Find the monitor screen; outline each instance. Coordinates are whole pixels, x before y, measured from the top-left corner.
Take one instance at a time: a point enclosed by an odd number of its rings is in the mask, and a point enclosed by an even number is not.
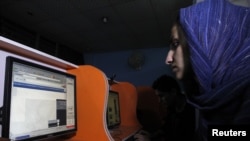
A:
[[[77,130],[76,117],[76,78],[74,75],[54,69],[40,65],[16,58],[10,57],[6,57],[6,66],[4,98],[2,132],[2,137],[11,139],[12,140],[30,140],[46,138],[62,135],[62,134],[73,133]]]
[[[107,125],[109,129],[115,128],[115,127],[119,126],[121,122],[120,113],[119,97],[119,93],[115,91],[110,90],[109,93],[108,97],[107,110],[107,118],[106,116],[107,120]]]

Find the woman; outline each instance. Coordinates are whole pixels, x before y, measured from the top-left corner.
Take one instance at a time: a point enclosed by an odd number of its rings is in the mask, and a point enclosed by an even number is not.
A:
[[[200,118],[198,130],[201,137],[199,140],[207,140],[207,132],[210,125],[227,125],[230,127],[235,127],[235,125],[250,125],[250,60],[250,9],[246,7],[236,6],[225,0],[206,0],[204,1],[180,10],[179,21],[175,23],[172,29],[172,43],[166,59],[166,63],[171,66],[177,78],[183,82],[185,89],[188,94],[188,99],[190,103],[200,110],[199,118]]]

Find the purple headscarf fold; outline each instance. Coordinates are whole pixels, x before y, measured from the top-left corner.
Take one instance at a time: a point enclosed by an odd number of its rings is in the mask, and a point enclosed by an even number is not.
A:
[[[187,39],[190,49],[190,57],[192,66],[195,74],[200,84],[201,95],[193,97],[190,100],[198,109],[209,110],[218,108],[222,106],[240,95],[242,88],[248,87],[250,82],[250,8],[234,5],[225,0],[206,0],[186,8],[182,8],[180,11],[180,21],[186,34]]]

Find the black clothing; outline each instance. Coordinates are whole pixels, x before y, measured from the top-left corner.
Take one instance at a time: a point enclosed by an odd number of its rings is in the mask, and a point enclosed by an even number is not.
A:
[[[163,134],[152,138],[152,141],[169,141],[173,140],[174,141],[178,141],[184,139],[189,141],[193,141],[195,136],[194,137],[195,129],[195,108],[190,105],[187,102],[185,106],[185,107],[182,111],[178,112],[177,111],[176,109],[171,109],[171,111],[168,111],[168,113],[164,119],[165,123],[162,127],[161,129],[163,132]]]

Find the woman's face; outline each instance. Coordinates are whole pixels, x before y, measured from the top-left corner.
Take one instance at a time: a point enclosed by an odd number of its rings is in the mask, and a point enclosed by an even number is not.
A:
[[[176,25],[175,24],[172,28],[171,33],[171,47],[167,55],[166,60],[166,64],[171,66],[172,70],[175,74],[177,79],[181,80],[182,79],[184,78],[185,72],[187,68],[187,61],[188,61],[186,56],[187,56],[186,52],[184,50],[183,45],[180,44],[180,36]],[[185,48],[187,48],[186,46]]]

